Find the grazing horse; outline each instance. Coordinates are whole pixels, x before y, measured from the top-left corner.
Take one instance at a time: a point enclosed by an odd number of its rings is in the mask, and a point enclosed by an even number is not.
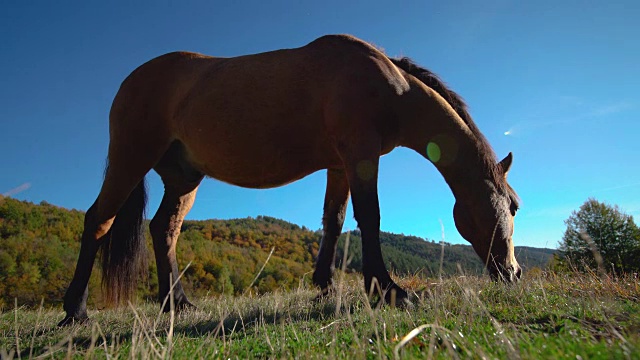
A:
[[[409,147],[433,163],[450,187],[456,199],[453,213],[457,229],[485,262],[491,276],[513,282],[521,275],[512,240],[514,215],[517,209],[516,195],[505,179],[512,161],[511,153],[500,162],[470,117],[461,98],[442,83],[436,75],[406,59],[392,59],[368,43],[347,35],[324,36],[302,47],[231,58],[219,58],[185,52],[170,53],[151,60],[133,71],[122,83],[110,110],[110,142],[104,182],[97,198],[86,214],[78,263],[63,302],[66,316],[61,325],[86,319],[87,286],[97,252],[102,249],[103,284],[107,299],[118,304],[133,292],[137,276],[144,266],[145,246],[141,230],[146,199],[144,176],[153,168],[160,176],[166,188],[160,207],[150,223],[158,275],[160,301],[172,294],[176,308],[190,305],[178,278],[176,244],[184,217],[191,208],[204,175],[246,188],[270,188],[285,185],[319,170],[328,169],[323,219],[323,235],[312,281],[325,293],[331,284],[337,240],[341,232],[349,195],[362,236],[364,284],[368,292],[376,280],[387,302],[407,300],[407,293],[393,282],[384,264],[379,241],[380,215],[377,188],[379,157],[399,146]]]

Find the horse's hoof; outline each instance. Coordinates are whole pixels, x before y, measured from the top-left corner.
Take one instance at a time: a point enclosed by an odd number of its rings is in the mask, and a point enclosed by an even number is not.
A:
[[[395,304],[396,308],[404,310],[405,309],[413,309],[415,305],[414,304],[410,299],[411,298],[407,297],[405,298],[399,299]]]
[[[186,299],[184,299],[174,304],[174,308],[176,312],[191,310],[195,310],[198,308]],[[169,303],[166,303],[162,311],[166,313],[171,311],[171,307]]]
[[[189,301],[185,299],[185,300],[181,302],[177,305],[177,309],[180,311],[191,310],[197,310],[197,306],[196,306]]]
[[[316,303],[324,301],[332,292],[333,291],[329,288],[323,288],[325,289],[321,289],[319,294],[314,297],[313,302]]]
[[[413,308],[413,303],[411,302],[409,294],[406,291],[394,283],[385,293],[384,298],[385,303],[391,306],[391,307],[395,307],[400,309]]]
[[[90,322],[89,318],[85,315],[86,316],[67,316],[56,325],[59,327],[64,327],[73,325],[78,324],[85,324]]]

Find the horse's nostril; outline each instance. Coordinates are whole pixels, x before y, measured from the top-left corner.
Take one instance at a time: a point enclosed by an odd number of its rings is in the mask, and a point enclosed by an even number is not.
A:
[[[492,280],[497,281],[501,281],[507,283],[515,283],[519,281],[521,277],[522,273],[522,269],[517,265],[509,265],[511,266],[502,267],[500,266],[489,268],[489,272]]]
[[[519,281],[521,276],[521,272],[522,272],[520,267],[516,265],[517,266],[510,266],[501,271],[501,278],[506,282],[511,283],[515,283]]]
[[[513,282],[514,283],[519,281],[521,277],[522,271],[520,267],[519,266],[515,266],[515,270],[513,267],[509,272],[510,274],[511,282]]]

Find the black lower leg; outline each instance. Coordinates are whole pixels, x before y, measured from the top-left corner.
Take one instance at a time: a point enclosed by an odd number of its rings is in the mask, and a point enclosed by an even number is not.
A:
[[[324,203],[323,226],[323,235],[318,256],[316,260],[315,270],[313,274],[313,283],[321,288],[323,294],[327,292],[335,266],[335,256],[337,248],[338,239],[341,233],[344,221],[349,191],[349,187],[344,170],[339,170],[329,169],[327,173],[327,186]]]
[[[102,239],[97,241],[92,235],[95,231],[94,207],[92,206],[87,212],[85,216],[85,227],[82,238],[80,252],[73,278],[65,294],[63,308],[66,313],[66,317],[57,325],[61,326],[88,320],[86,304],[88,295],[88,285],[96,255],[102,241]],[[111,236],[109,231],[104,237]]]
[[[176,254],[176,247],[183,220],[190,209],[195,198],[198,181],[192,184],[186,184],[179,187],[165,184],[165,193],[160,206],[150,225],[150,230],[152,236],[157,268],[159,289],[158,297],[164,311],[169,311],[171,307],[171,299],[168,295],[172,295],[173,305],[178,309],[192,306],[185,293],[180,280]]]
[[[319,287],[325,293],[333,281],[331,280],[335,267],[335,254],[337,250],[337,246],[338,240],[341,230],[331,229],[330,231],[326,225],[321,242],[321,247],[316,261],[315,268],[312,279],[314,284]]]
[[[153,243],[156,260],[159,290],[158,295],[158,300],[163,306],[163,311],[169,311],[171,308],[171,300],[168,296],[172,294],[174,306],[178,309],[192,305],[187,298],[179,278],[179,273],[175,251],[170,242],[173,239],[168,239],[166,236],[158,235],[162,233],[166,234],[166,231],[158,231],[156,227],[152,232],[153,236]]]
[[[362,235],[362,256],[365,291],[371,296],[381,295],[385,302],[393,304],[402,304],[407,297],[407,293],[393,282],[385,266],[382,254],[379,237],[380,227],[380,215],[377,188],[374,175],[369,180],[367,174],[359,174],[355,170],[349,178],[351,187],[354,210],[354,214]]]

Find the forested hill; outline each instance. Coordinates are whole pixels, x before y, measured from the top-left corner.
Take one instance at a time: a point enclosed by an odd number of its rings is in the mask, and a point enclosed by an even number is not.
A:
[[[222,293],[232,294],[244,291],[251,283],[273,248],[273,255],[254,284],[253,291],[262,292],[299,286],[301,281],[309,282],[321,235],[321,231],[313,231],[275,218],[261,216],[254,218],[223,220],[185,221],[178,245],[178,257],[181,268],[190,263],[184,275],[185,289],[193,296]],[[59,303],[70,280],[77,258],[84,213],[76,210],[68,210],[43,202],[38,205],[9,198],[0,198],[0,308],[11,307],[16,297],[19,304],[36,305],[43,299],[48,304]],[[381,243],[388,268],[398,274],[421,273],[427,276],[437,276],[441,271],[446,274],[457,273],[461,270],[466,273],[480,273],[484,267],[469,245],[441,244],[415,237],[381,232]],[[546,266],[554,250],[523,247],[515,247],[519,262],[526,268]],[[349,234],[349,245],[347,269],[358,272],[361,268],[360,232],[354,231]],[[149,273],[139,287],[140,296],[154,299],[157,289],[154,257],[150,250]],[[90,302],[100,303],[99,276],[93,276],[90,283]],[[343,233],[336,262],[341,266],[345,237]]]

